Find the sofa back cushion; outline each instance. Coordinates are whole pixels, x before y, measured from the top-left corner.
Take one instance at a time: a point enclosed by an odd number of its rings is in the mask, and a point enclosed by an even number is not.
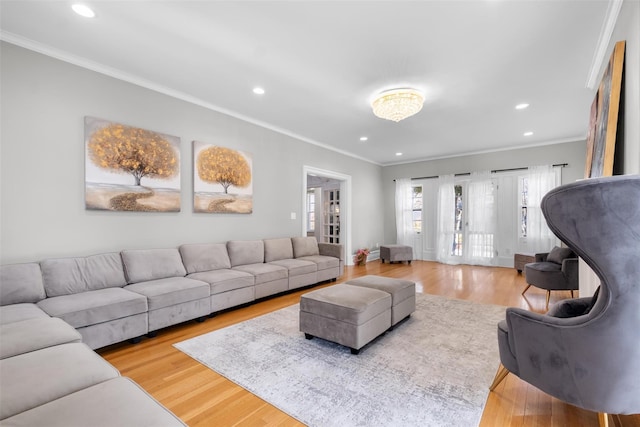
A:
[[[177,247],[167,249],[131,250],[125,250],[121,252],[128,283],[137,283],[152,280],[174,277],[183,277],[187,274]]]
[[[265,262],[269,262],[286,259],[293,259],[293,248],[292,243],[290,238],[281,238],[277,239],[264,239],[264,254]]]
[[[43,284],[40,266],[38,263],[26,263],[22,264],[13,264],[0,266],[0,306],[23,303],[35,303],[45,298],[46,296]]]
[[[226,244],[222,243],[216,244],[187,244],[179,246],[179,250],[184,265],[188,274],[199,272],[231,268],[231,262],[227,250]]]
[[[119,253],[108,253],[85,257],[48,259],[40,262],[45,290],[48,297],[60,296],[113,287],[121,287],[126,285],[121,257]]]
[[[253,241],[227,241],[227,249],[232,267],[243,265],[260,263],[264,263],[264,242],[261,240],[257,240]]]
[[[299,257],[319,255],[319,250],[318,243],[315,237],[293,237],[292,239],[293,251],[295,258],[299,258]]]

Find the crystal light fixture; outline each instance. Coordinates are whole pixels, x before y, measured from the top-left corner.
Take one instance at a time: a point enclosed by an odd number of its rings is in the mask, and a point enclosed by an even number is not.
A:
[[[423,94],[415,89],[407,88],[401,88],[382,92],[376,96],[372,103],[373,112],[377,117],[398,122],[419,112],[422,108],[424,100]]]

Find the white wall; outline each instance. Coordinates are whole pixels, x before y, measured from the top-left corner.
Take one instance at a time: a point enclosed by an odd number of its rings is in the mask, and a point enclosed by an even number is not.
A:
[[[78,256],[130,248],[173,247],[183,243],[200,242],[221,242],[232,239],[253,239],[301,235],[302,226],[303,165],[311,166],[353,176],[353,213],[352,242],[355,247],[364,247],[375,241],[382,241],[383,201],[380,186],[381,167],[327,150],[225,115],[131,84],[3,42],[0,48],[1,63],[0,202],[0,263],[35,261],[50,257]],[[87,211],[84,205],[84,143],[83,118],[88,115],[181,137],[181,213],[158,213]],[[192,140],[217,144],[251,153],[253,157],[253,214],[193,214]],[[297,220],[290,220],[291,212],[297,212]]]

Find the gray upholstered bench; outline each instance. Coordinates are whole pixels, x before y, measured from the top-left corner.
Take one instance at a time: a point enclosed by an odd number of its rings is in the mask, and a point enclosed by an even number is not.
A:
[[[377,276],[373,275],[369,275],[348,281],[344,284],[355,286],[360,286],[380,290],[389,293],[392,299],[391,316],[392,326],[411,315],[415,310],[416,299],[415,282],[407,280]]]
[[[413,250],[411,246],[393,244],[389,245],[380,245],[380,257],[382,264],[386,260],[390,262],[390,263],[398,261],[398,262],[407,261],[409,265],[413,258]]]
[[[317,337],[343,345],[351,348],[351,354],[358,354],[361,348],[383,333],[391,327],[391,295],[386,292],[370,288],[341,284],[313,291],[302,295],[300,301],[300,331],[305,333],[307,339]]]

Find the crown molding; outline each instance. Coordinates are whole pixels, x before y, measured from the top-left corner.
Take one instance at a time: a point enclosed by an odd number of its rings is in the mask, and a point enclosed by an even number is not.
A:
[[[383,167],[400,165],[432,161],[463,157],[509,151],[559,144],[577,142],[582,142],[586,141],[586,135],[578,136],[560,139],[546,141],[524,145],[514,146],[499,148],[483,150],[465,152],[454,154],[439,156],[423,158],[412,160],[384,163]]]
[[[601,30],[597,46],[594,55],[585,87],[592,90],[597,86],[598,78],[603,64],[605,60],[606,54],[619,14],[621,8],[624,0],[610,0],[608,3],[608,9]]]

